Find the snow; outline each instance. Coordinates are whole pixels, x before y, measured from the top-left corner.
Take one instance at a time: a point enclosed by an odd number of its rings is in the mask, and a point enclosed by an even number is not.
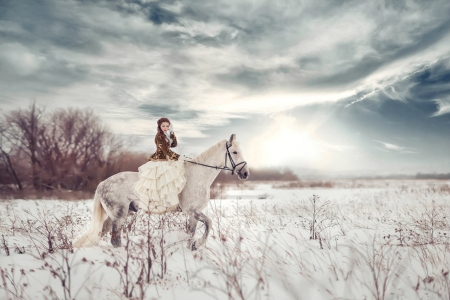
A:
[[[5,200],[0,203],[0,230],[10,250],[10,256],[6,255],[4,246],[0,246],[0,265],[2,272],[0,279],[0,299],[20,297],[27,299],[59,298],[64,299],[125,299],[124,289],[128,285],[129,298],[162,299],[450,299],[449,269],[450,263],[450,200],[449,181],[411,180],[362,180],[357,182],[341,180],[326,188],[273,188],[280,183],[249,183],[224,187],[219,199],[212,199],[204,213],[212,219],[212,228],[206,244],[195,252],[187,249],[186,217],[179,213],[149,217],[141,212],[129,217],[122,238],[123,247],[113,248],[110,243],[110,234],[104,237],[98,247],[71,250],[58,248],[64,244],[64,238],[74,239],[86,229],[90,216],[93,200],[68,201],[58,200]],[[148,275],[148,239],[150,237],[152,266]],[[310,239],[314,210],[317,239]],[[204,226],[199,222],[196,239],[204,233]],[[54,252],[49,254],[48,235],[53,243]],[[22,255],[14,250],[23,248],[26,252]],[[65,276],[65,290],[61,284]]]

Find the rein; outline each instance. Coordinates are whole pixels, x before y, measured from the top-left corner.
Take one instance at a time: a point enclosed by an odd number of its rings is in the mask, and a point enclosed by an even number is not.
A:
[[[247,164],[246,161],[243,161],[237,164],[236,165],[229,151],[228,140],[226,144],[227,150],[227,151],[225,154],[225,163],[223,167],[213,166],[200,163],[187,160],[184,161],[207,167],[218,169],[227,171],[231,171],[233,176],[236,169],[236,167],[242,164],[243,164],[241,168],[237,171],[237,174],[241,174],[240,173],[243,167]],[[233,168],[231,169],[226,166],[227,162],[227,159],[228,157]],[[187,157],[188,158],[192,159],[193,158]]]

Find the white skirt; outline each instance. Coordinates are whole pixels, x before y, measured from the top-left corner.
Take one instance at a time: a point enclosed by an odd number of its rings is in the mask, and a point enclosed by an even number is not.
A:
[[[134,188],[140,199],[139,208],[140,208],[149,212],[159,214],[174,210],[176,209],[179,202],[178,195],[183,189],[186,183],[186,178],[183,161],[166,160],[168,161],[149,161],[138,168],[138,180],[134,186]]]

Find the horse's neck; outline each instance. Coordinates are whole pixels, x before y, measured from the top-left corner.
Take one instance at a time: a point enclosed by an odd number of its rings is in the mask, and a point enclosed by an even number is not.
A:
[[[209,157],[204,160],[198,162],[207,165],[212,166],[223,167],[225,163],[225,159],[226,147],[225,145],[226,141],[224,141],[221,146],[217,148],[215,152]],[[201,177],[199,178],[205,178],[205,180],[208,184],[209,187],[221,171],[214,168],[207,167],[199,165],[193,165],[196,170],[195,170]],[[227,165],[231,164],[227,159]]]

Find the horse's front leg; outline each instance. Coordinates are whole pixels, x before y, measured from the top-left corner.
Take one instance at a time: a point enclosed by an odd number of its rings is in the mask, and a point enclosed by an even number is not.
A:
[[[190,248],[191,250],[195,250],[197,249],[204,244],[205,244],[207,237],[208,237],[210,228],[212,223],[210,218],[208,217],[200,211],[194,211],[192,215],[190,217],[190,230],[191,234],[190,243]],[[202,237],[198,240],[191,243],[193,238],[193,234],[195,234],[195,229],[198,221],[204,223],[205,227],[205,231]],[[195,221],[195,225],[193,229],[192,228],[191,224],[193,224],[194,222]],[[193,222],[191,223],[191,219],[193,219]]]

